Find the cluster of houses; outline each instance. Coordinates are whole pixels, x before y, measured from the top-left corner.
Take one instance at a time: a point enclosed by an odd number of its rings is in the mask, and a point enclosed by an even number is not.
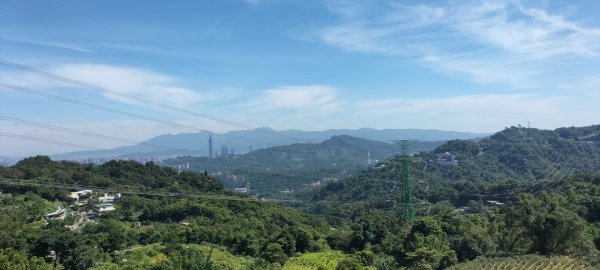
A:
[[[120,193],[104,193],[103,195],[97,198],[100,203],[95,205],[88,211],[85,214],[88,219],[93,219],[106,213],[115,210],[114,203],[120,201],[124,196]],[[68,195],[71,200],[71,207],[81,207],[87,205],[92,198],[93,190],[81,190],[79,191],[72,192]],[[64,219],[67,215],[67,210],[62,205],[55,212],[50,213],[45,216],[47,220],[56,219]]]
[[[248,192],[248,188],[244,187],[242,188],[234,188],[233,191],[235,192],[242,193],[246,193]]]
[[[326,184],[330,182],[335,182],[339,181],[339,178],[333,177],[328,177],[309,183],[303,185],[306,187],[318,187]]]
[[[467,206],[463,206],[456,209],[456,211],[462,214],[474,214],[478,212],[476,209],[471,209],[471,208]],[[505,206],[507,204],[506,203],[494,200],[487,200],[486,203],[489,207],[494,208],[500,208]]]
[[[456,157],[456,156],[448,152],[443,153],[435,155],[435,159],[429,161],[430,164],[438,164],[446,166],[456,166],[459,164],[459,160]]]

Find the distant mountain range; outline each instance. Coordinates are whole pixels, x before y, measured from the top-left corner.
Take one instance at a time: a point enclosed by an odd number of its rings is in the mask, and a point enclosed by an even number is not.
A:
[[[347,135],[375,141],[390,143],[395,140],[404,139],[414,139],[424,141],[445,141],[455,139],[472,139],[485,137],[491,134],[483,133],[476,133],[436,130],[432,129],[386,129],[380,130],[368,128],[354,129],[333,129],[322,131],[312,131],[290,130],[278,131],[268,128],[260,128],[252,130],[231,131],[224,134],[212,134],[208,132],[170,134],[160,135],[140,144],[104,150],[84,151],[71,152],[52,156],[53,159],[79,160],[91,157],[112,159],[150,157],[172,157],[184,155],[204,156],[208,155],[208,139],[210,134],[213,139],[214,152],[221,154],[222,146],[226,146],[229,152],[233,150],[236,154],[246,153],[254,150],[297,143],[318,143],[338,135]]]

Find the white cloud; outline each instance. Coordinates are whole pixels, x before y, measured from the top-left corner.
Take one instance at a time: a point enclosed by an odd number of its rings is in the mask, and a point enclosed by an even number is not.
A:
[[[421,64],[435,71],[453,76],[468,75],[472,81],[482,84],[501,83],[521,87],[533,87],[538,83],[531,79],[544,71],[540,65],[529,63],[518,57],[505,56],[472,54],[452,55],[437,55],[433,53],[429,53],[418,60]]]
[[[265,0],[243,0],[247,3],[251,5],[256,5],[264,1]]]
[[[137,68],[95,64],[65,64],[44,69],[50,72],[65,77],[80,81],[116,92],[170,105],[184,107],[191,107],[201,103],[216,100],[224,95],[228,96],[232,95],[232,91],[226,91],[222,93],[211,91],[202,92],[179,86],[176,78],[159,73]],[[23,72],[16,72],[4,70],[0,74],[0,81],[25,87],[52,89],[58,87],[75,86],[58,81],[46,78],[35,74]],[[104,93],[105,97],[125,103],[135,103],[132,99]]]
[[[489,95],[464,95],[439,98],[405,99],[380,99],[359,101],[355,106],[352,121],[359,123],[371,122],[373,127],[385,128],[392,121],[403,127],[430,128],[484,132],[496,131],[508,126],[525,123],[530,120],[536,127],[545,128],[555,128],[561,126],[582,125],[597,121],[600,114],[600,110],[587,108],[588,104],[579,109],[573,107],[578,101],[565,97],[548,97],[537,94],[493,94]]]
[[[413,6],[384,2],[379,9],[368,8],[358,5],[330,5],[334,13],[340,14],[340,23],[322,29],[316,34],[323,42],[340,48],[346,51],[406,57],[433,69],[444,72],[465,75],[469,79],[478,83],[498,83],[507,84],[517,87],[529,87],[540,82],[536,75],[560,67],[561,59],[565,58],[585,60],[594,59],[600,52],[600,28],[585,27],[573,21],[564,13],[555,14],[542,7],[530,7],[518,1],[499,0],[495,1],[475,0],[437,4],[422,4]],[[346,12],[349,6],[353,12]]]
[[[481,132],[494,132],[511,125],[526,124],[529,120],[537,128],[556,128],[562,126],[587,125],[600,119],[600,111],[593,101],[585,102],[575,98],[563,96],[549,96],[533,93],[459,95],[435,98],[404,98],[374,99],[353,101],[331,94],[337,91],[323,86],[297,86],[293,87],[284,87],[263,91],[260,101],[249,106],[244,112],[259,119],[268,119],[270,126],[276,129],[292,129],[319,130],[335,128],[360,128],[364,127],[381,128],[427,128]],[[335,104],[334,110],[322,110],[323,104]]]
[[[304,86],[287,86],[266,90],[262,92],[262,97],[257,104],[259,108],[272,110],[277,109],[292,109],[298,111],[302,110],[321,111],[333,111],[337,109],[339,105],[336,99],[336,91],[332,86],[318,85],[308,85]]]
[[[559,86],[560,89],[567,92],[572,93],[582,94],[591,97],[596,98],[600,98],[600,75],[595,76],[589,76],[575,82],[566,83]]]
[[[69,50],[79,52],[88,53],[92,53],[93,51],[82,46],[75,44],[63,42],[59,42],[47,40],[38,40],[26,38],[6,36],[7,35],[1,35],[0,39],[22,43],[27,43],[36,45],[40,45],[57,48]]]
[[[82,47],[78,45],[65,43],[48,41],[33,41],[29,40],[28,42],[34,44],[42,45],[59,48],[71,50],[79,52],[90,53],[92,53],[92,51],[88,49]]]
[[[52,122],[46,119],[39,120],[35,119],[29,119],[35,122],[42,122],[51,125],[116,137],[136,141],[142,141],[150,138],[154,135],[164,133],[168,133],[169,129],[153,123],[136,120],[104,121],[103,122],[93,121],[82,121],[74,122],[62,120],[58,122]],[[131,144],[126,143],[69,133],[17,123],[5,121],[0,121],[0,131],[29,137],[46,139],[53,141],[65,142],[101,149],[107,149]],[[82,149],[20,139],[11,139],[3,137],[0,140],[0,145],[2,149],[2,154],[10,156],[23,156],[41,154],[55,154],[64,152],[86,150]]]

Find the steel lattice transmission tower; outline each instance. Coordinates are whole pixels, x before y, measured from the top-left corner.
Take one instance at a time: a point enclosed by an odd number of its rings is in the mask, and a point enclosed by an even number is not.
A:
[[[408,146],[416,141],[410,140],[400,140],[395,142],[401,145],[401,181],[400,185],[401,189],[401,200],[400,217],[405,221],[410,222],[414,220],[415,216],[414,194],[413,191],[413,182],[411,170],[412,157],[409,154]]]

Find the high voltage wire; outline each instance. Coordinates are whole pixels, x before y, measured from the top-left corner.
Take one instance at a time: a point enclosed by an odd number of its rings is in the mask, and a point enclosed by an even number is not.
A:
[[[176,127],[189,129],[197,131],[209,132],[214,133],[213,131],[192,126],[155,118],[139,114],[124,111],[102,106],[89,103],[81,101],[54,95],[39,91],[0,82],[0,87],[7,88],[23,92],[41,96],[65,102],[71,103],[96,109],[110,112],[140,119]],[[221,135],[243,141],[253,141],[263,143],[268,143],[263,141],[254,139],[246,138],[241,138],[236,136],[225,134]]]
[[[257,129],[248,125],[238,123],[205,114],[192,111],[167,104],[143,98],[133,95],[91,84],[83,81],[63,76],[45,71],[29,66],[13,62],[0,58],[0,64],[16,69],[37,74],[37,75],[64,82],[81,87],[120,97],[141,103],[151,105],[163,109],[189,115],[206,119],[227,124],[231,126],[236,126],[244,129],[255,130],[272,135],[284,137],[300,141],[307,141],[303,139],[264,130]]]
[[[82,145],[69,143],[60,141],[56,141],[52,140],[38,138],[21,135],[15,134],[10,133],[0,132],[0,136],[9,137],[18,139],[34,141],[58,145],[71,147],[84,149],[91,150],[103,150],[99,148]]]
[[[566,175],[565,176],[558,180],[554,183],[547,187],[546,190],[550,191],[551,192],[556,192],[560,191],[569,181],[571,177],[572,179],[572,174],[570,177]],[[594,170],[596,170],[597,167],[593,169]]]
[[[5,116],[0,115],[0,120],[10,121],[16,123],[40,127],[48,129],[66,132],[76,134],[92,137],[110,140],[121,142],[137,144],[142,145],[173,150],[189,151],[191,150],[179,148],[149,143],[136,141],[122,138],[116,137],[90,132],[61,127],[43,123],[29,121],[17,118]]]
[[[569,175],[573,168],[575,163],[573,156],[571,156],[571,157],[567,163],[566,162],[567,169],[559,170],[549,182],[544,185],[543,185],[535,191],[531,192],[532,194],[536,195],[549,188]]]
[[[244,197],[238,197],[223,195],[213,195],[192,193],[180,192],[154,192],[145,190],[122,188],[114,188],[82,185],[64,184],[53,182],[48,182],[48,180],[55,180],[53,179],[46,179],[46,181],[32,181],[24,179],[15,179],[0,177],[0,184],[4,184],[22,186],[48,187],[66,189],[84,189],[99,190],[111,192],[118,192],[128,194],[132,194],[150,196],[172,197],[214,200],[237,201],[260,202],[282,203],[303,204],[336,204],[340,205],[346,202],[330,201],[311,201],[301,200],[279,199],[258,198]],[[367,205],[390,205],[392,202],[363,202]]]
[[[55,74],[37,69],[33,67],[20,64],[0,58],[0,64],[24,71],[34,73],[45,77],[90,89],[117,96],[138,102],[177,112],[195,116],[239,127],[246,129],[253,129],[252,127],[242,124],[236,123],[223,119],[191,111],[166,104],[146,99],[140,97],[109,89],[74,79]]]
[[[23,186],[29,186],[48,187],[68,189],[92,189],[130,194],[153,196],[188,198],[218,200],[243,201],[250,201],[257,202],[259,201],[281,203],[296,203],[309,202],[307,201],[277,199],[261,199],[238,197],[219,195],[195,194],[193,193],[169,192],[153,192],[149,191],[120,188],[113,188],[82,185],[75,185],[65,184],[46,182],[30,181],[23,179],[0,178],[0,183]]]

